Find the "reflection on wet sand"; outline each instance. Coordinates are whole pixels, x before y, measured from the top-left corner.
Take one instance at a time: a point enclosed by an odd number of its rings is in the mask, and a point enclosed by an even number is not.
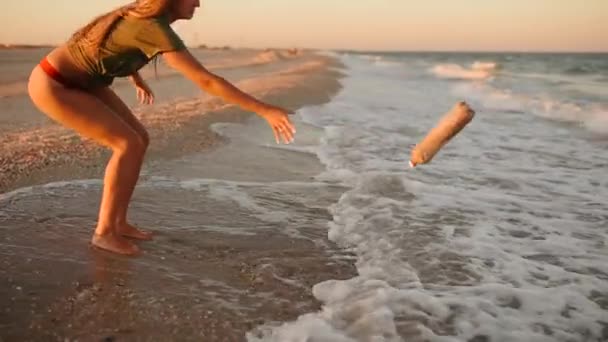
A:
[[[319,308],[310,291],[312,285],[327,279],[350,278],[355,273],[348,259],[326,240],[324,224],[330,217],[324,208],[340,191],[323,193],[320,189],[304,184],[279,191],[273,186],[209,181],[191,189],[160,183],[143,183],[138,189],[134,212],[135,223],[155,232],[155,240],[138,243],[143,252],[138,258],[119,256],[91,247],[89,243],[98,201],[99,185],[94,182],[36,188],[3,200],[0,218],[0,263],[0,291],[3,310],[0,314],[3,336],[9,340],[106,339],[134,338],[164,340],[177,337],[181,339],[241,340],[247,332],[263,323],[294,319],[299,315]],[[293,209],[289,216],[276,215],[287,205]],[[315,203],[305,201],[314,191],[318,196]],[[235,206],[233,200],[242,192],[241,204]],[[155,195],[162,192],[164,200],[161,204]],[[269,208],[267,213],[254,213]]]

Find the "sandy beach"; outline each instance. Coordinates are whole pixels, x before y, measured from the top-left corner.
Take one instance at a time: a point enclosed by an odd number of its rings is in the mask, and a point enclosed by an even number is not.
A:
[[[350,279],[355,273],[351,258],[328,241],[326,230],[302,226],[298,233],[307,238],[284,235],[279,224],[252,236],[218,230],[189,231],[168,229],[163,222],[211,212],[217,204],[211,199],[198,198],[188,201],[189,192],[175,193],[173,198],[185,199],[184,203],[167,203],[167,212],[155,217],[148,215],[133,204],[131,215],[134,222],[157,233],[154,241],[141,244],[143,254],[134,258],[126,258],[92,249],[87,245],[95,223],[101,185],[65,198],[53,198],[54,183],[100,180],[109,153],[105,150],[50,121],[32,109],[23,90],[23,79],[4,85],[6,109],[0,112],[0,202],[3,207],[0,213],[0,341],[44,340],[49,341],[168,341],[244,341],[246,333],[263,324],[292,320],[319,307],[311,292],[312,285],[328,279]],[[160,66],[157,78],[150,68],[144,72],[157,96],[157,104],[151,108],[137,106],[131,89],[123,82],[116,82],[114,88],[130,104],[149,130],[152,141],[133,203],[156,195],[145,186],[149,178],[145,170],[166,170],[171,165],[192,154],[202,158],[206,167],[195,170],[197,176],[211,179],[266,182],[308,180],[323,169],[314,155],[261,148],[247,148],[209,128],[220,123],[244,123],[261,119],[200,93],[190,85],[176,80],[177,76]],[[307,51],[295,55],[282,51],[200,51],[210,69],[229,79],[242,89],[264,100],[296,111],[303,106],[327,102],[340,88],[340,65],[336,60]],[[42,188],[45,195],[27,203],[20,199],[19,193]],[[313,217],[331,219],[320,202],[318,207],[301,208]],[[229,220],[230,209],[218,208],[218,216]],[[253,128],[272,138],[270,129],[264,130]],[[254,167],[265,172],[247,172]],[[280,165],[302,165],[298,167],[284,167]]]

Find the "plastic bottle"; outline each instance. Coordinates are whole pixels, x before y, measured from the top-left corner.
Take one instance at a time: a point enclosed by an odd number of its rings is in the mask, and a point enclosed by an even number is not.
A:
[[[475,113],[466,102],[462,101],[456,104],[450,111],[446,113],[434,128],[423,138],[421,142],[412,149],[409,163],[410,167],[414,167],[419,164],[425,164],[430,162],[440,149],[467,125],[473,118]]]

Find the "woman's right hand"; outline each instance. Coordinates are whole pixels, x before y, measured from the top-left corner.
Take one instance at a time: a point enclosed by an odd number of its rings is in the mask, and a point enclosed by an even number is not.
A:
[[[257,114],[267,120],[268,123],[272,129],[277,143],[279,145],[281,138],[286,145],[293,142],[296,131],[294,126],[290,120],[288,116],[290,112],[284,109],[274,106],[270,106]]]

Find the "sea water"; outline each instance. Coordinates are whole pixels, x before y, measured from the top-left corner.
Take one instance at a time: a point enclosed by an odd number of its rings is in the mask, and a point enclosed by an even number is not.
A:
[[[249,334],[249,341],[599,341],[608,339],[608,238],[606,203],[608,183],[605,173],[608,162],[608,55],[529,54],[337,53],[347,70],[343,91],[328,104],[300,111],[305,121],[323,129],[324,134],[315,150],[327,169],[317,179],[344,184],[348,189],[330,208],[333,218],[327,225],[328,237],[357,256],[358,276],[347,281],[328,280],[313,287],[313,293],[324,305],[321,311],[300,316],[296,321],[261,328]],[[451,106],[458,100],[465,100],[478,112],[474,120],[428,164],[411,170],[406,166],[410,150]]]

